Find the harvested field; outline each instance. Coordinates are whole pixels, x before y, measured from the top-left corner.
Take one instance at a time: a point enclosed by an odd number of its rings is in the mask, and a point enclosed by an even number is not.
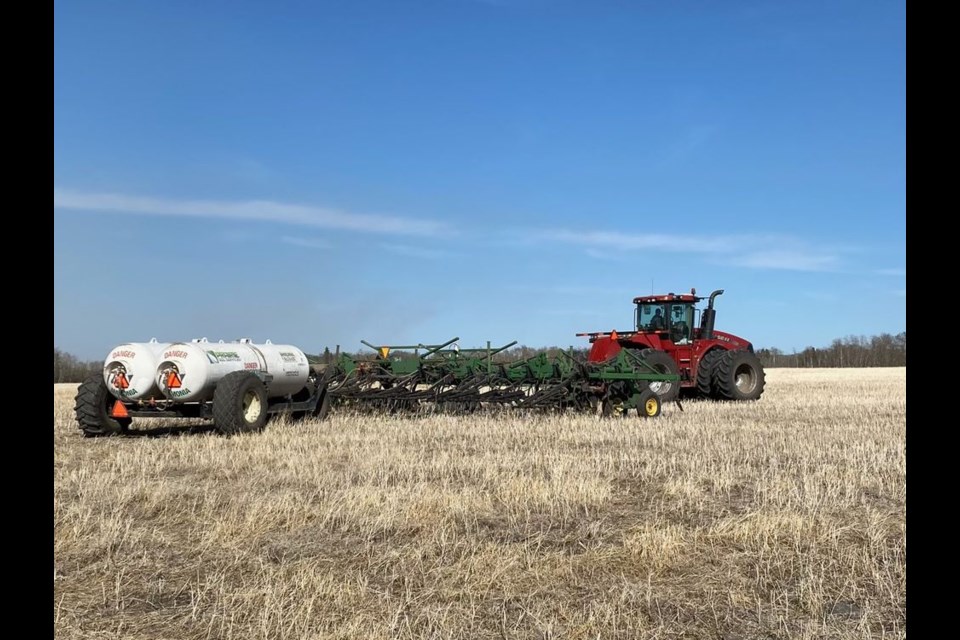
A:
[[[211,433],[96,439],[83,438],[73,419],[74,384],[54,388],[54,619],[57,638],[905,638],[906,558],[905,368],[888,369],[769,369],[765,394],[758,403],[684,402],[685,412],[666,404],[662,418],[651,420],[505,413],[493,416],[403,418],[337,415],[322,423],[271,422],[262,434],[228,438]]]

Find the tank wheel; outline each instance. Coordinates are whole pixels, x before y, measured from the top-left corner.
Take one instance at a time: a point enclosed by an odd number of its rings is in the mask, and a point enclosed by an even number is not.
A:
[[[696,385],[699,394],[704,397],[716,397],[715,379],[716,365],[726,351],[722,349],[716,348],[703,355],[698,366]]]
[[[256,374],[245,371],[235,371],[223,377],[215,389],[212,406],[213,419],[216,429],[225,435],[262,431],[268,419],[268,403],[266,387]]]
[[[75,413],[78,424],[85,437],[97,437],[113,435],[126,432],[132,422],[132,418],[113,418],[110,414],[112,407],[116,400],[109,392],[102,375],[98,373],[90,376],[79,385],[77,394],[75,398]]]
[[[651,418],[659,416],[662,410],[662,404],[658,395],[648,388],[645,388],[640,394],[637,409],[639,416],[643,418]]]
[[[652,349],[644,349],[640,353],[645,362],[654,369],[657,373],[679,375],[678,366],[671,356],[664,351]],[[666,381],[654,381],[649,383],[649,389],[659,396],[661,402],[672,402],[678,397],[680,390],[680,385],[679,381],[670,382]]]
[[[758,400],[763,392],[765,383],[765,374],[761,363],[755,354],[747,350],[726,351],[718,361],[715,368],[715,381],[717,392],[717,397],[728,400]]]

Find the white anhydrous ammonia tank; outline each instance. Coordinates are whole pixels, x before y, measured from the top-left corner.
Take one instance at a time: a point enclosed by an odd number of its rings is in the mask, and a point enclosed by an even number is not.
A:
[[[289,345],[276,345],[269,342],[257,345],[245,339],[235,342],[224,342],[212,343],[202,339],[184,343],[173,343],[163,350],[159,363],[155,370],[155,380],[164,396],[170,399],[183,402],[212,400],[216,386],[223,377],[235,371],[259,371],[273,376],[267,383],[268,397],[280,397],[296,393],[305,387],[310,371],[310,367],[306,356],[299,348]]]
[[[126,400],[140,400],[152,397],[161,398],[162,396],[156,383],[155,375],[156,367],[162,353],[171,343],[160,343],[155,338],[146,343],[124,343],[112,349],[104,362],[103,377],[108,389],[113,396]]]

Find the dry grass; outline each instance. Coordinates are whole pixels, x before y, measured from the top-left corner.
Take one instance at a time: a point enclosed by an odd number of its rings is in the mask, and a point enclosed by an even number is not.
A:
[[[405,419],[338,415],[324,423],[271,423],[264,433],[229,439],[212,434],[84,440],[72,419],[73,386],[54,387],[55,632],[63,638],[905,638],[906,548],[905,507],[905,368],[846,370],[770,370],[764,399],[751,405],[686,401],[682,413],[669,404],[658,421],[515,415]]]

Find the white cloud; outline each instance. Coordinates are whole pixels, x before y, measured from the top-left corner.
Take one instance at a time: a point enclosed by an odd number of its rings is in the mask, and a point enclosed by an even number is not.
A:
[[[602,231],[580,231],[560,229],[545,231],[539,235],[543,239],[582,245],[590,247],[605,247],[625,250],[648,249],[704,253],[723,252],[743,242],[748,236],[716,236],[702,237],[674,234],[638,234]]]
[[[543,309],[538,312],[545,315],[566,317],[573,316],[604,317],[606,315],[599,311],[579,308],[580,309]]]
[[[654,233],[644,234],[603,231],[578,231],[566,229],[556,229],[541,232],[536,236],[541,240],[573,244],[587,247],[587,254],[599,259],[612,259],[616,255],[609,252],[652,251],[694,253],[722,258],[725,264],[762,269],[778,269],[802,271],[836,271],[841,262],[835,251],[824,249],[813,250],[797,239],[779,234],[753,234],[706,236]]]
[[[778,269],[800,271],[835,271],[839,262],[837,256],[789,250],[768,250],[754,252],[735,258],[729,263],[739,266],[762,269]]]
[[[584,251],[587,256],[600,260],[603,260],[622,263],[629,259],[628,257],[622,253],[612,253],[594,248],[589,248]]]
[[[675,143],[668,148],[665,158],[665,163],[670,163],[684,159],[704,145],[717,133],[718,129],[715,125],[699,125],[690,127],[681,132],[680,136]]]
[[[384,243],[380,245],[383,249],[403,256],[431,260],[437,260],[453,256],[453,254],[447,251],[419,247],[406,245],[400,245],[388,243]]]
[[[825,292],[809,291],[802,294],[802,295],[813,300],[821,302],[835,302],[838,300],[838,296],[836,294]]]
[[[375,234],[429,236],[452,233],[445,223],[433,220],[407,218],[392,216],[353,213],[335,209],[259,200],[247,201],[185,200],[132,196],[121,194],[95,194],[54,188],[54,208],[80,210],[98,213],[108,212],[128,214],[215,218],[255,221],[264,221]]]
[[[308,248],[323,249],[325,250],[333,248],[333,244],[326,240],[315,238],[304,238],[288,236],[284,236],[279,239],[285,243]]]
[[[503,289],[525,293],[542,293],[554,295],[572,296],[591,295],[610,296],[629,295],[632,290],[628,287],[606,287],[592,284],[582,285],[572,285],[568,284],[556,285],[540,284],[536,285],[518,284],[504,284]]]

